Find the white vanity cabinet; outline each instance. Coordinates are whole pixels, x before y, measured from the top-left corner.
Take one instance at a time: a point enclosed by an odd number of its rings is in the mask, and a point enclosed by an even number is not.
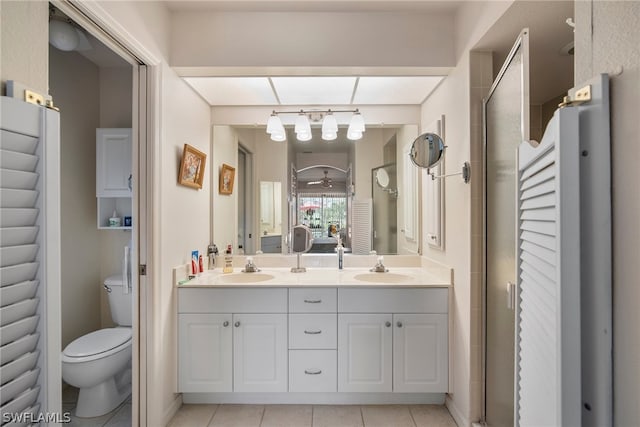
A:
[[[179,289],[178,298],[178,391],[186,393],[239,392],[286,392],[288,383],[287,338],[287,289],[226,288],[213,289]]]
[[[289,392],[337,392],[337,288],[308,288],[289,288]]]
[[[186,392],[232,392],[232,318],[231,314],[181,313],[178,317],[178,343],[179,347],[178,384],[179,391]]]
[[[234,314],[233,351],[233,360],[234,392],[287,392],[287,314]]]
[[[338,290],[338,390],[345,392],[446,392],[448,388],[448,290],[443,288],[369,289],[342,288]]]
[[[124,217],[132,215],[132,130],[128,128],[98,128],[96,132],[96,186],[97,208],[97,224],[100,229],[131,229],[131,226],[124,226]],[[109,219],[115,211],[122,221],[121,227],[109,227]]]
[[[247,403],[239,392],[270,393],[265,399],[273,403],[294,403],[304,401],[319,403],[335,402],[340,393],[348,393],[350,402],[372,403],[403,402],[403,393],[414,393],[413,399],[427,399],[431,396],[444,396],[448,389],[448,289],[444,287],[315,287],[311,286],[275,287],[202,287],[178,288],[178,359],[179,393],[218,393],[207,398],[213,403],[220,399],[219,393],[229,393],[222,398],[237,403]]]
[[[392,314],[339,314],[338,319],[338,334],[339,338],[338,347],[338,392],[392,392]]]

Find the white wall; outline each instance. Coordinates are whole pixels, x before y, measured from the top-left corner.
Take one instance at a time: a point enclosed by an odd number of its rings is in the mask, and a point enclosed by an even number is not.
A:
[[[452,306],[453,326],[450,337],[453,356],[450,364],[451,392],[447,399],[447,405],[459,426],[467,426],[481,416],[481,352],[480,340],[481,322],[480,299],[481,267],[478,256],[482,249],[478,223],[482,216],[482,188],[481,149],[482,145],[481,122],[481,104],[482,88],[487,86],[486,79],[492,79],[490,54],[471,60],[473,47],[510,5],[510,1],[498,2],[472,2],[464,7],[456,17],[456,44],[457,64],[453,70],[424,103],[422,107],[421,124],[425,126],[445,115],[445,142],[448,147],[445,159],[445,173],[459,172],[464,161],[472,161],[471,184],[466,184],[458,177],[447,178],[445,182],[445,251],[428,247],[424,234],[422,238],[423,254],[427,257],[455,268]],[[422,180],[428,179],[423,171]]]
[[[638,193],[640,152],[638,141],[640,130],[638,111],[640,107],[640,33],[640,2],[613,1],[605,2],[588,0],[575,2],[575,80],[577,85],[599,73],[610,73],[611,129],[611,155],[613,242],[613,271],[614,413],[614,425],[623,426],[637,425],[640,418],[640,407],[638,400],[640,389],[640,316],[637,306],[640,299],[640,264],[637,257],[640,252],[640,198]]]
[[[397,129],[396,159],[397,167],[397,178],[399,193],[397,207],[397,246],[398,254],[417,254],[420,246],[419,205],[422,198],[421,191],[421,187],[416,180],[411,188],[405,180],[407,177],[407,171],[411,176],[411,172],[416,168],[411,162],[406,153],[413,142],[419,134],[417,125],[405,125]],[[413,227],[414,238],[407,238],[407,234],[404,230],[408,230],[408,227]],[[415,213],[415,220],[411,220],[412,215],[406,211],[413,206]],[[406,190],[413,188],[412,195]],[[408,225],[405,220],[411,221],[413,223]],[[420,175],[416,172],[416,178]]]
[[[453,37],[453,17],[451,13],[381,12],[270,12],[266,13],[246,11],[240,12],[212,12],[199,10],[190,12],[176,12],[172,17],[171,66],[194,69],[198,67],[287,66],[332,67],[356,66],[360,67],[373,66],[449,67],[454,64]]]
[[[5,84],[7,80],[14,80],[21,83],[42,94],[47,94],[49,89],[48,62],[48,16],[49,10],[47,2],[20,1],[0,1],[0,78],[2,82],[2,94],[4,95]]]
[[[51,47],[50,58],[50,85],[55,104],[61,109],[60,167],[61,175],[61,256],[62,348],[78,337],[100,328],[101,324],[100,310],[102,257],[99,234],[96,222],[96,163],[95,130],[99,125],[99,68],[76,52],[63,52]]]

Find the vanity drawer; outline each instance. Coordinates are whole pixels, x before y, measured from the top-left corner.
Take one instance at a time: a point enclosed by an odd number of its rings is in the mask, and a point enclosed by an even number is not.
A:
[[[289,349],[337,349],[337,314],[289,314]]]
[[[289,312],[294,313],[335,313],[337,308],[337,288],[289,288]]]
[[[337,350],[289,350],[289,392],[337,392]]]
[[[389,288],[377,289],[370,289],[339,288],[338,293],[338,311],[342,313],[448,313],[448,288],[411,288],[393,289]]]
[[[223,288],[180,288],[178,292],[178,313],[287,313],[287,290],[280,288],[243,288],[239,289]]]

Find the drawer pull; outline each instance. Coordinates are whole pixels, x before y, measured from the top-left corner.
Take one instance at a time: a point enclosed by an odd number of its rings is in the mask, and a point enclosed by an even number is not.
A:
[[[322,373],[323,372],[319,369],[315,369],[317,370],[304,370],[305,374],[310,375],[318,375]]]
[[[312,335],[321,334],[322,331],[320,330],[314,330],[308,331],[310,330],[305,330],[304,333],[307,334]]]
[[[305,304],[306,303],[313,304],[317,304],[322,302],[322,300],[320,299],[311,300],[309,299],[304,299]]]

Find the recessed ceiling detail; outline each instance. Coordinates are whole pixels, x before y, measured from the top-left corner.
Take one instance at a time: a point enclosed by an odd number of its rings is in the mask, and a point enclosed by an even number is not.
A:
[[[272,89],[268,79],[263,77],[190,77],[183,79],[191,86],[211,105],[238,106],[277,105],[278,101]]]
[[[294,76],[290,77],[184,77],[185,81],[190,85],[212,106],[286,106],[290,105],[301,106],[323,106],[332,107],[344,105],[419,105],[426,99],[444,77],[440,76],[330,76]]]
[[[444,78],[440,76],[406,76],[404,77],[360,77],[357,90],[354,96],[353,103],[361,105],[372,104],[402,104],[406,105],[421,104],[439,83]]]

